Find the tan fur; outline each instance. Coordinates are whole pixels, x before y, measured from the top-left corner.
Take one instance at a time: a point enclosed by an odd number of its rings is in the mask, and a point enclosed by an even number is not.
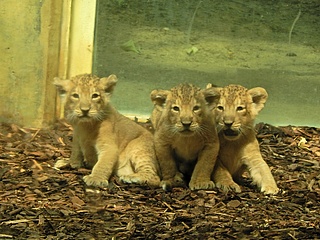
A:
[[[253,88],[249,90],[239,85],[230,85],[220,89],[221,96],[218,104],[214,111],[216,112],[216,120],[218,124],[219,137],[220,141],[220,150],[217,162],[213,175],[213,179],[217,187],[225,191],[232,190],[236,192],[241,192],[241,187],[233,180],[239,180],[245,170],[248,170],[254,183],[266,194],[276,194],[279,190],[268,166],[261,156],[259,146],[254,129],[254,120],[258,114],[263,108],[268,96],[267,92],[263,88],[259,87]]]
[[[77,76],[69,80],[61,80],[56,77],[54,83],[57,87],[64,102],[65,106],[65,117],[72,125],[74,130],[72,151],[70,159],[57,161],[55,167],[60,168],[69,164],[74,168],[79,168],[83,166],[93,167],[90,175],[84,177],[85,183],[90,186],[108,187],[110,176],[117,175],[123,182],[130,183],[147,183],[151,185],[159,185],[160,179],[157,173],[158,167],[154,150],[152,134],[144,128],[117,112],[110,104],[110,97],[117,80],[116,75],[111,75],[106,78],[99,78],[95,76],[86,74]]]
[[[215,123],[209,115],[219,96],[219,91],[202,91],[198,88],[189,84],[182,84],[169,90],[153,90],[151,93],[151,99],[154,104],[154,109],[152,113],[151,120],[155,129],[154,137],[156,153],[159,162],[162,175],[162,180],[161,185],[164,190],[170,190],[172,187],[184,185],[184,177],[190,178],[189,185],[190,189],[212,189],[214,185],[210,178],[216,159],[219,149],[219,143]]]

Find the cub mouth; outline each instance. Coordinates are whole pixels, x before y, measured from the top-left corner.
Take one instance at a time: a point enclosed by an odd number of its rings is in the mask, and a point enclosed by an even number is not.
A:
[[[86,115],[85,116],[83,115],[81,116],[79,116],[78,119],[79,122],[89,122],[93,120],[90,116]]]
[[[183,129],[183,130],[179,132],[184,133],[188,133],[186,134],[191,133],[193,132],[193,131],[189,129]]]
[[[235,131],[231,129],[227,129],[223,131],[224,135],[230,137],[235,137],[239,135],[239,131]]]
[[[181,129],[180,134],[185,135],[190,135],[194,134],[194,130],[193,132],[190,128],[186,128],[182,130]]]

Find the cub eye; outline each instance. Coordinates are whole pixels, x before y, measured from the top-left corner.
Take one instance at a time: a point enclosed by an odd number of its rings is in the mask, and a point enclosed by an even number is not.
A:
[[[177,112],[181,111],[179,110],[181,109],[177,106],[173,106],[175,107],[172,107],[172,111],[173,110]]]
[[[64,95],[68,92],[67,91],[63,89],[59,89],[59,93],[60,95]]]
[[[95,99],[100,97],[100,95],[96,93],[95,93],[93,94],[92,95],[92,99]]]
[[[216,107],[218,108],[217,109],[221,111],[224,111],[224,107],[220,105]]]
[[[72,97],[78,99],[79,98],[79,94],[75,93],[74,94],[73,92]]]
[[[243,111],[244,109],[244,107],[242,106],[238,106],[236,110],[239,111]]]
[[[200,110],[200,106],[194,106],[193,109],[193,111],[197,111]]]

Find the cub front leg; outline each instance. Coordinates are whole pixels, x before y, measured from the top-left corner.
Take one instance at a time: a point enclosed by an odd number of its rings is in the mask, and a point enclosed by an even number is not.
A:
[[[153,138],[152,134],[148,133],[141,136],[131,141],[127,146],[124,152],[120,154],[120,163],[125,162],[130,165],[133,173],[119,176],[121,181],[128,183],[133,183],[144,184],[146,183],[151,186],[159,186],[160,182],[159,173],[159,168],[155,153],[153,142]],[[129,157],[129,161],[125,160]]]
[[[218,159],[214,170],[213,173],[213,177],[212,177],[217,188],[221,189],[223,192],[227,192],[231,190],[240,194],[241,190],[240,186],[236,183],[235,183],[231,174],[221,163],[219,159]]]
[[[252,178],[254,184],[256,184],[264,194],[277,194],[279,190],[275,181],[267,164],[262,157],[261,153],[260,153],[258,141],[256,139],[245,146],[244,152],[247,153],[243,158],[244,159],[244,163],[248,169]]]
[[[174,187],[184,186],[184,182],[182,174],[178,172],[177,168],[176,163],[172,155],[173,150],[172,149],[170,145],[165,145],[157,144],[156,142],[155,146],[156,154],[159,162],[162,179],[160,185],[165,191],[169,191]]]
[[[70,162],[70,166],[77,169],[82,167],[83,165],[84,157],[82,149],[81,150],[80,140],[77,133],[77,131],[75,128],[73,135],[72,147],[71,151]]]
[[[97,146],[98,161],[97,162],[94,166],[90,175],[84,176],[84,181],[88,186],[107,187],[108,187],[109,183],[109,180],[113,173],[118,159],[118,148],[115,144],[111,145],[103,145],[99,147]]]
[[[72,145],[71,154],[70,158],[61,158],[55,163],[54,167],[58,169],[61,169],[70,166],[73,168],[81,168],[83,165],[83,161],[84,157],[79,143],[77,137],[75,133],[73,136],[73,140]]]
[[[219,144],[215,145],[206,146],[200,153],[189,183],[189,186],[191,190],[207,189],[212,189],[216,186],[215,185],[213,181],[211,181],[211,175],[213,171],[217,156],[219,149]]]
[[[92,169],[95,164],[96,164],[98,159],[97,158],[97,152],[95,147],[93,143],[91,146],[88,142],[88,144],[82,148],[84,157],[84,163],[86,167]]]
[[[252,178],[254,184],[256,184],[264,194],[276,194],[280,191],[279,190],[270,170],[269,166],[267,164],[263,159],[261,155],[258,155],[253,158],[252,157],[249,161],[245,161],[247,162],[248,169]]]

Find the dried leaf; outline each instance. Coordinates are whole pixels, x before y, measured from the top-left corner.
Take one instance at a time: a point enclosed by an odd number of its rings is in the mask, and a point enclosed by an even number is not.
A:
[[[236,208],[240,206],[241,204],[242,203],[238,200],[232,200],[228,202],[227,205],[228,206],[234,208]]]
[[[72,202],[75,207],[79,207],[85,205],[85,202],[82,200],[77,196],[73,196],[71,199]]]

